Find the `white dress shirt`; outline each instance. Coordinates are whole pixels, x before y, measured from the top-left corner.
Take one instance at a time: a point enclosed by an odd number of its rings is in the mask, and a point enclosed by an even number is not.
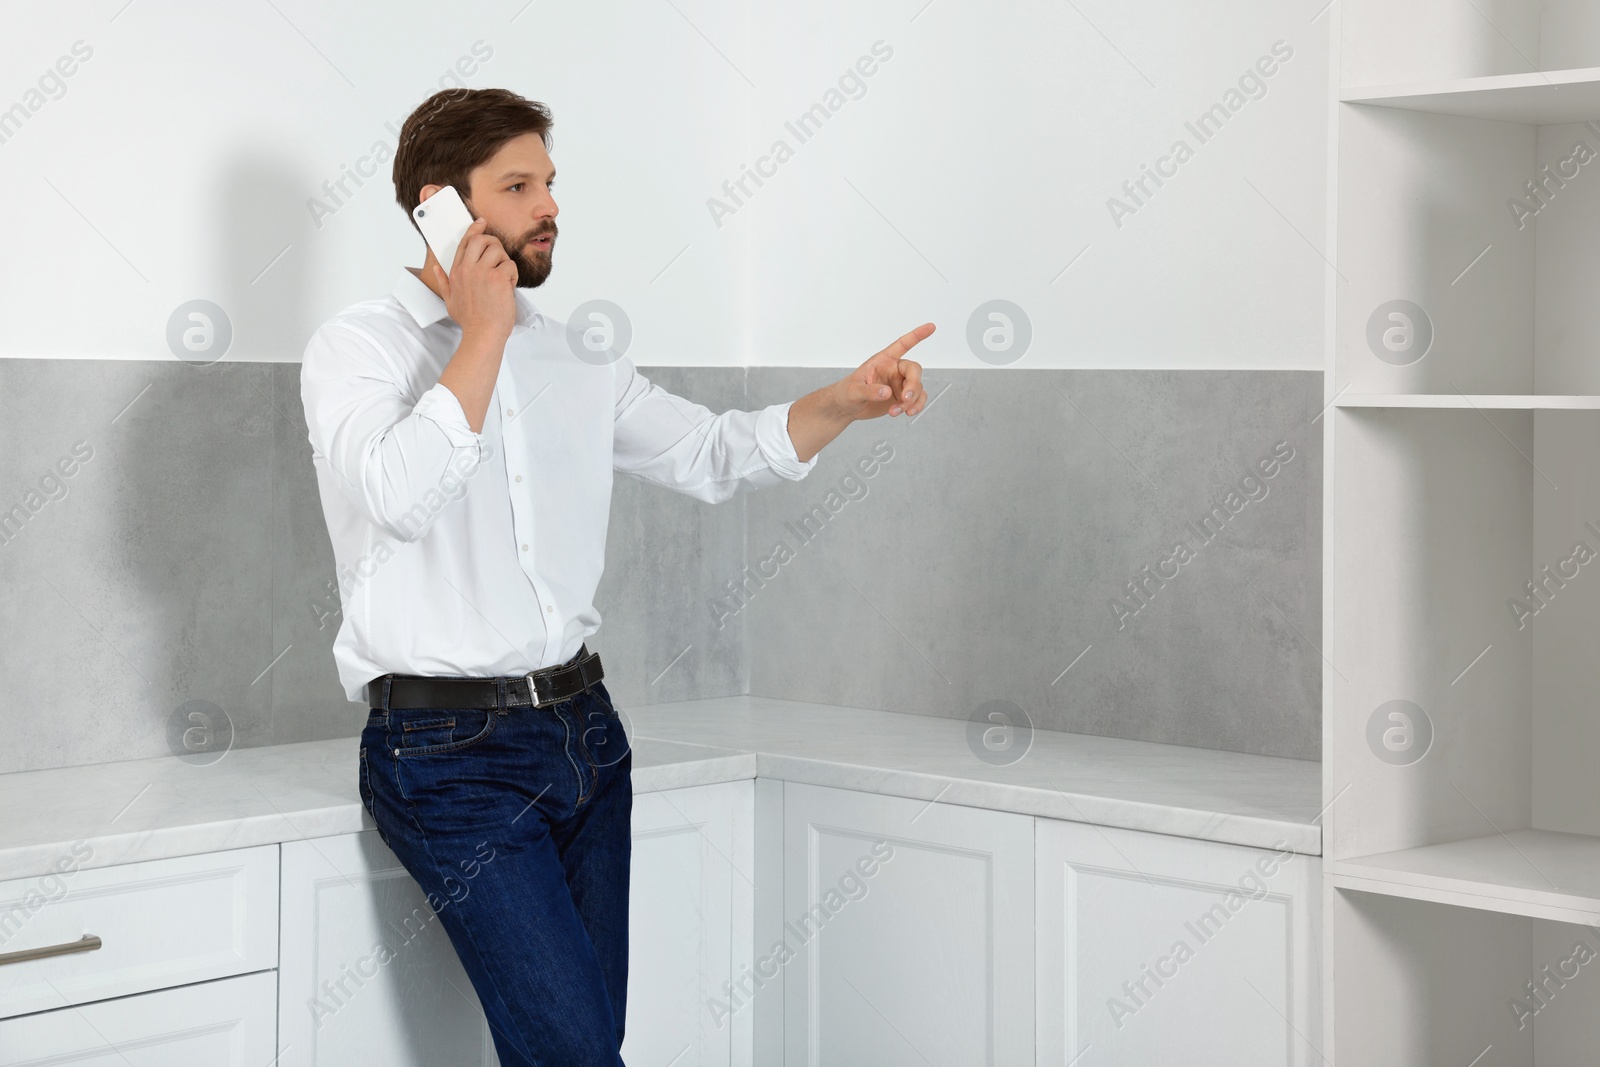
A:
[[[566,326],[539,313],[525,289],[516,290],[518,309],[481,434],[472,432],[457,397],[438,381],[462,337],[443,300],[406,268],[390,296],[350,305],[315,331],[303,356],[301,390],[321,498],[337,567],[343,618],[333,648],[339,675],[350,701],[366,704],[365,683],[385,673],[468,676],[516,675],[569,660],[602,622],[592,600],[602,573],[614,469],[714,504],[745,490],[803,478],[818,461],[800,462],[786,427],[790,403],[718,414],[649,382],[625,356],[603,365],[580,360],[567,345]]]

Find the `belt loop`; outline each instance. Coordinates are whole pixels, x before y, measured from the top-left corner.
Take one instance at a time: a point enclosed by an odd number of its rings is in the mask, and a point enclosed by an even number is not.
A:
[[[393,677],[392,674],[386,674],[383,679],[382,690],[382,706],[385,711],[390,711],[391,689]]]
[[[507,679],[501,676],[496,676],[495,681],[497,695],[496,712],[505,713],[508,708],[507,689]]]

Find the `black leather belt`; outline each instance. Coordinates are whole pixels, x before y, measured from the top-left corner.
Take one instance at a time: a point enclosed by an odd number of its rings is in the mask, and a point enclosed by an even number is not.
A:
[[[583,644],[573,658],[563,664],[534,671],[522,676],[498,677],[464,677],[385,674],[367,683],[368,704],[373,708],[398,709],[425,708],[486,708],[500,710],[517,707],[546,707],[572,698],[604,678],[599,653],[590,653]]]

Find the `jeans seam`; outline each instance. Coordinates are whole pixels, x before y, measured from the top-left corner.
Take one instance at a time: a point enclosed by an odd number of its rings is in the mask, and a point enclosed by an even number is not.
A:
[[[585,789],[582,770],[573,756],[572,749],[572,729],[564,715],[557,711],[557,716],[562,723],[565,733],[564,753],[574,770],[577,781],[577,793],[574,804],[574,809],[582,806],[591,791]]]
[[[598,727],[590,725],[582,729],[579,735],[579,743],[585,759],[597,779],[602,768],[586,738],[589,731],[595,729],[608,730],[610,716],[608,712],[599,716],[602,721],[602,725]]]

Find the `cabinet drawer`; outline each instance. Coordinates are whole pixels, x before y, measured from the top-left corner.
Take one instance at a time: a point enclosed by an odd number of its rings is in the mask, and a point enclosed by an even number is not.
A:
[[[268,846],[99,868],[0,883],[0,1018],[273,968],[277,959],[278,846]],[[83,942],[86,937],[99,938],[99,946],[90,950],[7,962],[14,954]]]
[[[0,1021],[0,1067],[267,1067],[274,1059],[276,996],[274,975],[266,972]]]

